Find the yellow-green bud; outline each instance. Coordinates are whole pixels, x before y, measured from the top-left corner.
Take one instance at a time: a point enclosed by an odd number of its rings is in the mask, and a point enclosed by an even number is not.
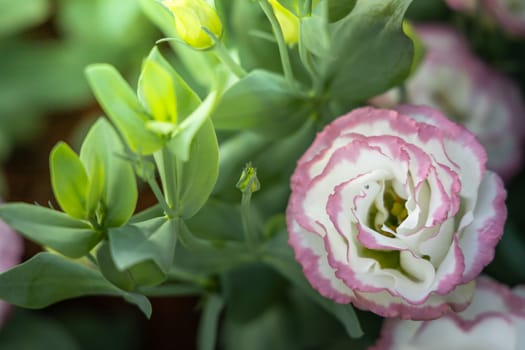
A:
[[[284,39],[287,44],[291,46],[296,44],[299,39],[299,30],[300,22],[299,18],[285,7],[277,0],[268,0],[274,11],[275,15],[283,33]]]
[[[213,39],[210,36],[203,28],[205,28],[218,39],[222,36],[222,24],[216,10],[204,0],[165,0],[161,2],[173,15],[175,19],[175,24],[178,35],[183,40],[189,45],[197,49],[206,49],[211,47],[215,44]]]
[[[248,192],[251,193],[258,191],[260,188],[260,183],[257,177],[257,170],[249,162],[243,170],[241,175],[236,185],[239,190],[244,193]]]

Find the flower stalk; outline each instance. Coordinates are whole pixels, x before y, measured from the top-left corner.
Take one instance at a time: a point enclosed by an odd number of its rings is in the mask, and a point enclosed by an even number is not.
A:
[[[263,11],[270,22],[273,31],[276,39],[279,51],[282,66],[284,75],[291,89],[295,91],[296,87],[293,71],[291,64],[287,46],[282,29],[269,2],[266,0],[259,0],[259,3]]]
[[[254,231],[251,218],[251,200],[252,194],[260,189],[260,184],[256,173],[256,169],[249,162],[245,167],[236,186],[242,193],[241,206],[241,217],[245,239],[249,247],[253,248],[258,239],[258,234]]]

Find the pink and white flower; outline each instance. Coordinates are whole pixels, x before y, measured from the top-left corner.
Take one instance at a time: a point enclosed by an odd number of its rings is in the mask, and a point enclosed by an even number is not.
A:
[[[430,321],[414,321],[395,319],[387,319],[384,323],[380,340],[371,350],[435,350],[439,349],[458,350],[470,349],[483,350],[517,350],[525,348],[525,286],[517,287],[513,290],[486,277],[480,277],[473,300],[469,307],[460,313],[451,313],[439,319]]]
[[[479,13],[482,17],[483,20],[494,22],[502,28],[505,32],[518,36],[525,36],[525,2],[518,0],[445,0],[449,7],[457,11],[463,12],[472,15]]]
[[[505,199],[506,193],[500,179],[495,173],[485,170],[486,153],[473,135],[463,127],[450,121],[439,112],[427,107],[405,105],[393,111],[368,107],[361,108],[337,119],[323,130],[299,161],[291,180],[291,195],[286,213],[290,244],[308,280],[322,295],[339,303],[350,303],[383,316],[422,320],[436,318],[448,312],[462,310],[470,303],[474,289],[474,280],[494,256],[494,248],[501,236],[506,215]]]
[[[464,38],[450,27],[437,25],[416,26],[417,32],[426,48],[426,56],[419,68],[406,82],[406,98],[409,103],[425,105],[442,110],[451,119],[462,124],[475,134],[488,153],[487,167],[499,173],[506,181],[519,171],[522,163],[525,122],[525,103],[519,89],[514,83],[485,64],[470,51]],[[394,90],[371,101],[374,105],[385,107],[391,106],[399,101],[399,92]]]
[[[0,221],[0,272],[4,272],[21,261],[23,249],[23,239],[1,220]],[[7,302],[0,301],[0,327],[3,325],[10,311],[10,306]]]

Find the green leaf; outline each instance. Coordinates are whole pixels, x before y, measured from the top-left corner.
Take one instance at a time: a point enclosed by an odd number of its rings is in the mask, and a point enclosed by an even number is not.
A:
[[[156,204],[132,216],[128,222],[128,224],[134,224],[160,217],[165,216],[161,206],[158,204]]]
[[[408,21],[403,21],[403,27],[404,33],[412,40],[414,47],[414,55],[412,64],[410,70],[410,74],[413,74],[421,64],[425,58],[426,50],[425,45],[413,27]]]
[[[151,307],[145,297],[123,291],[108,282],[98,271],[55,254],[49,253],[39,253],[26,262],[0,274],[0,298],[12,304],[28,308],[42,308],[63,300],[84,296],[101,295],[120,296],[135,304],[149,317],[151,313]]]
[[[50,164],[51,181],[54,194],[60,207],[67,213],[74,218],[83,219],[87,219],[87,198],[88,178],[84,166],[77,155],[67,144],[60,142],[52,149],[49,160]]]
[[[176,231],[173,221],[165,218],[157,218],[138,224],[128,225],[118,228],[110,229],[108,235],[111,252],[117,268],[122,271],[127,269],[141,262],[148,261],[152,261],[166,274],[172,265],[176,242]]]
[[[151,260],[142,261],[125,269],[119,269],[116,265],[111,249],[111,245],[107,240],[97,248],[97,261],[100,269],[104,277],[120,288],[129,291],[135,290],[137,287],[148,286],[155,286],[165,281],[166,279],[166,274]]]
[[[238,205],[217,200],[210,198],[198,213],[190,219],[185,221],[191,231],[199,237],[213,241],[220,241],[231,240],[242,241],[243,237],[242,232],[241,214]]]
[[[315,120],[311,118],[304,123],[301,127],[287,137],[277,140],[265,148],[264,152],[262,152],[253,159],[253,162],[261,172],[268,176],[280,175],[289,178],[296,165],[296,162],[303,153],[306,148],[312,143],[316,132]]]
[[[100,240],[101,234],[93,230],[91,226],[86,222],[72,218],[64,213],[47,208],[23,203],[11,203],[0,206],[0,217],[10,226],[21,233],[27,238],[42,245],[47,246],[67,256],[74,258],[78,258],[88,254]]]
[[[327,23],[328,19],[322,15],[315,15],[302,21],[300,45],[304,46],[314,57],[316,68],[320,72],[322,85],[326,87],[331,98],[332,114],[346,112],[349,108],[397,85],[407,77],[412,63],[414,49],[411,40],[403,33],[402,24],[405,13],[412,0],[370,0],[356,2],[351,12],[343,18],[334,23]]]
[[[201,104],[201,100],[199,97],[161,54],[156,46],[151,51],[147,59],[155,62],[161,66],[171,77],[173,81],[177,103],[177,113],[181,121],[186,118]]]
[[[311,112],[313,106],[304,98],[289,90],[289,86],[282,76],[261,70],[256,70],[251,72],[244,78],[232,86],[225,92],[214,113],[212,118],[217,129],[232,130],[250,129],[255,132],[262,133],[266,136],[274,138],[288,134],[300,126]]]
[[[328,6],[328,22],[335,22],[347,16],[354,7],[357,1],[358,0],[347,0],[343,1],[339,0],[327,0]]]
[[[398,84],[408,76],[412,62],[414,49],[411,40],[403,33],[402,24],[405,13],[412,0],[369,0],[367,1],[358,1],[348,16],[333,25],[332,30],[332,48],[335,59],[328,68],[331,95],[340,103],[343,110],[348,108],[352,103],[359,102],[372,97]]]
[[[205,204],[211,193],[217,180],[219,163],[219,155],[218,142],[212,122],[209,118],[205,118],[204,123],[196,133],[189,145],[189,152],[188,161],[184,162],[176,156],[185,150],[177,150],[177,146],[186,142],[184,137],[178,138],[169,143],[164,156],[159,152],[154,155],[164,188],[165,190],[173,179],[170,178],[169,174],[176,174],[177,182],[175,184],[178,188],[175,195],[175,202],[178,214],[185,218],[191,218]],[[188,130],[188,138],[196,130]],[[172,199],[168,198],[169,202],[172,203]],[[170,190],[165,192],[169,194]],[[166,168],[171,166],[171,169]],[[167,157],[171,159],[164,159]]]
[[[245,244],[237,241],[213,241],[202,238],[191,232],[183,220],[177,220],[177,234],[181,244],[177,248],[175,256],[174,266],[196,275],[220,273],[240,264],[253,261],[255,257],[252,253],[246,250]]]
[[[197,350],[214,350],[216,347],[216,342],[219,319],[220,314],[223,308],[224,304],[222,297],[216,294],[211,294],[206,299],[198,330],[197,341]]]
[[[80,153],[80,157],[90,177],[89,192],[89,207],[96,210],[97,202],[103,215],[103,226],[112,227],[123,225],[132,215],[136,206],[138,195],[135,178],[132,165],[122,157],[126,152],[116,132],[107,120],[100,118],[91,128],[83,142]]]
[[[182,173],[180,186],[182,190],[180,200],[181,213],[183,218],[189,218],[196,214],[206,202],[212,192],[218,176],[219,158],[219,153],[218,142],[212,122],[208,119],[194,137],[190,150],[189,161],[182,164]]]
[[[171,75],[166,72],[161,65],[150,59],[146,59],[143,64],[142,70],[138,84],[138,96],[144,107],[155,121],[171,123],[176,125],[178,116],[177,111],[177,97],[175,93],[174,84]]]
[[[314,290],[306,279],[300,266],[294,258],[293,252],[287,243],[287,236],[284,230],[281,233],[275,236],[273,240],[269,241],[266,247],[266,253],[263,259],[294,284],[307,296],[316,303],[341,322],[350,337],[355,338],[362,336],[363,332],[360,326],[359,321],[351,304],[338,304],[324,297]]]
[[[111,254],[108,241],[104,241],[97,249],[96,254],[97,263],[100,270],[104,277],[113,284],[121,289],[128,291],[134,290],[136,286],[136,282],[128,271],[120,271],[116,266]]]
[[[273,269],[265,264],[256,263],[258,264],[246,264],[234,269],[228,271],[222,275],[221,284],[223,288],[229,317],[236,322],[241,324],[253,320],[261,315],[279,300],[279,296],[282,295],[286,285],[286,280]]]
[[[216,92],[212,92],[206,99],[192,114],[182,121],[180,125],[179,130],[173,137],[168,146],[179,160],[186,162],[190,157],[190,150],[193,140],[198,132],[208,120],[216,105],[218,97]]]
[[[97,99],[106,113],[122,134],[130,148],[135,152],[143,154],[150,154],[161,148],[163,144],[162,138],[145,128],[145,122],[149,119],[131,88],[114,67],[106,64],[95,64],[89,66],[86,70],[86,74],[91,87]]]

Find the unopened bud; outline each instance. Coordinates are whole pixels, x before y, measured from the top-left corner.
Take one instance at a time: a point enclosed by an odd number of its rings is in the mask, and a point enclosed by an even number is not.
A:
[[[204,0],[165,0],[161,2],[173,15],[175,19],[175,24],[178,35],[183,40],[189,45],[197,49],[206,49],[214,46],[215,42],[210,33],[218,40],[222,34],[222,24],[216,10]]]
[[[273,9],[275,15],[283,33],[284,39],[287,44],[291,46],[297,44],[299,39],[299,31],[300,21],[298,17],[293,13],[285,7],[277,0],[268,0]]]
[[[252,193],[258,191],[260,188],[260,183],[257,177],[256,169],[249,162],[243,170],[241,175],[236,185],[239,190],[244,193],[248,192]]]

